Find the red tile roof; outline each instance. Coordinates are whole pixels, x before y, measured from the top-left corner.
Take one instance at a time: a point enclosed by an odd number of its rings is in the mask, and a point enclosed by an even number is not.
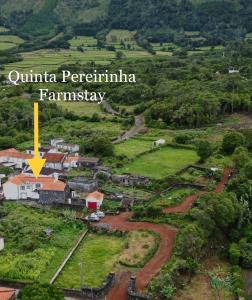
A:
[[[42,177],[36,178],[31,176],[27,176],[23,174],[20,174],[20,175],[10,178],[8,182],[6,183],[11,183],[19,186],[20,185],[30,183],[37,183],[41,184],[41,187],[37,189],[39,189],[39,190],[58,191],[64,191],[66,186],[67,185],[63,182],[54,178],[50,177]]]
[[[9,148],[11,149],[5,149],[7,150],[0,151],[0,157],[7,157],[14,158],[18,158],[26,160],[27,159],[31,159],[32,157],[32,155],[24,153],[18,151],[14,148]]]
[[[94,198],[98,201],[103,201],[104,195],[104,194],[97,191],[94,192],[87,195],[86,199],[90,198]]]
[[[14,290],[10,288],[4,288],[0,287],[0,300],[9,300],[13,299],[13,298],[15,294],[15,290]]]
[[[53,163],[62,163],[63,159],[64,161],[65,154],[61,153],[46,153],[43,158],[46,159],[46,162]]]

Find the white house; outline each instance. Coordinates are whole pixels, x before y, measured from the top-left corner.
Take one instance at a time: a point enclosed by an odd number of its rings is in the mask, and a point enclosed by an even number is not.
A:
[[[63,142],[61,142],[56,145],[58,146],[56,146],[58,150],[60,150],[68,152],[73,153],[79,152],[80,148],[79,145],[75,144],[71,144]]]
[[[57,144],[60,143],[64,142],[64,139],[60,138],[55,138],[57,139],[52,139],[50,143],[51,143],[51,146],[56,147],[57,147]]]
[[[154,141],[153,146],[156,147],[160,147],[166,144],[166,141],[164,139],[160,139],[156,141]]]
[[[99,210],[103,202],[104,196],[104,194],[97,191],[94,192],[89,194],[88,194],[86,198],[86,207],[89,209],[94,209]]]
[[[11,163],[17,168],[21,169],[28,164],[27,160],[32,158],[32,155],[25,153],[20,152],[13,148],[5,150],[1,151],[0,152],[0,163]]]
[[[62,138],[58,138],[56,139],[52,139],[51,141],[51,145],[59,150],[68,152],[73,153],[79,152],[80,147],[78,146],[80,145],[67,143]]]
[[[0,237],[0,251],[4,250],[5,245],[4,244],[4,238],[2,237]]]
[[[46,153],[50,152],[51,148],[52,147],[48,148],[50,147],[39,147],[39,157],[42,158]],[[34,148],[28,148],[26,151],[26,153],[31,155],[34,156]]]
[[[9,200],[28,200],[26,199],[39,200],[43,192],[47,192],[46,193],[48,197],[49,192],[52,192],[51,196],[56,199],[56,193],[59,192],[64,193],[66,186],[67,185],[63,182],[51,177],[42,177],[36,178],[31,176],[27,176],[23,174],[21,174],[10,178],[7,182],[3,184],[3,190],[5,198]]]
[[[229,74],[232,74],[239,73],[241,72],[237,69],[233,68],[231,69],[229,69]]]
[[[44,166],[45,168],[49,168],[59,170],[63,170],[63,164],[65,160],[66,156],[65,154],[61,153],[50,153],[48,152],[42,157],[47,160],[46,161]]]
[[[73,168],[77,168],[78,166],[79,159],[79,155],[77,154],[73,155],[68,155],[64,161],[63,165],[64,169],[68,169],[68,170]]]

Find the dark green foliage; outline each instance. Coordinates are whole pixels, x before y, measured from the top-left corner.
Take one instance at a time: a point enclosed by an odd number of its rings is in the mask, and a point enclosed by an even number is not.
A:
[[[223,150],[226,154],[232,154],[236,148],[236,147],[243,146],[245,143],[245,138],[241,133],[237,132],[233,132],[226,134],[224,137],[222,146]]]
[[[35,283],[35,284],[24,287],[20,292],[18,296],[18,300],[64,300],[64,296],[63,292],[54,286],[53,285],[45,284],[41,284]]]
[[[250,162],[246,164],[244,169],[246,177],[251,180],[252,178],[252,163],[250,160]]]
[[[212,145],[206,140],[202,140],[197,143],[197,148],[196,146],[197,152],[198,156],[199,155],[201,162],[203,162],[207,160],[213,153]]]
[[[100,156],[112,156],[114,152],[114,147],[112,143],[109,138],[109,137],[105,136],[107,135],[102,133],[97,133],[86,139],[81,146],[81,153],[85,154],[86,153],[91,153]]]

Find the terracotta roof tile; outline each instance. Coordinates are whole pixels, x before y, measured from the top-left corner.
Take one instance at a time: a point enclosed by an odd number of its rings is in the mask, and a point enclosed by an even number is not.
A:
[[[65,154],[61,153],[46,153],[43,158],[46,159],[46,162],[53,163],[60,163],[64,160]]]
[[[10,148],[12,149],[8,149],[6,150],[0,151],[0,157],[8,157],[13,158],[28,159],[32,158],[32,155],[24,153],[18,151],[14,148]]]
[[[50,177],[42,177],[36,178],[31,176],[27,176],[23,174],[20,174],[20,175],[10,178],[8,182],[6,183],[12,183],[16,185],[21,185],[27,183],[40,183],[41,185],[42,186],[38,189],[40,190],[59,191],[64,191],[66,186],[67,185],[63,182],[54,178]]]
[[[94,192],[89,194],[88,194],[86,198],[94,198],[98,201],[103,201],[104,195],[104,194],[97,191]]]
[[[13,298],[15,294],[15,290],[14,290],[10,288],[4,288],[0,287],[0,300],[9,300]]]

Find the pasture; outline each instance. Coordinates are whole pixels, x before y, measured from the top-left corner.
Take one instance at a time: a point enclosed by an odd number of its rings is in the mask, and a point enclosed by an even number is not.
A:
[[[13,35],[0,35],[0,51],[8,50],[16,47],[24,42],[25,41],[17,36]],[[0,32],[1,34],[1,30]]]
[[[10,31],[9,30],[9,29],[3,26],[0,26],[0,34],[3,33]]]
[[[69,41],[70,44],[72,49],[75,49],[79,46],[83,47],[85,49],[91,50],[95,50],[97,45],[97,39],[93,37],[87,36],[76,36],[70,40]]]
[[[194,150],[180,148],[170,147],[164,147],[159,150],[140,156],[116,171],[120,174],[127,173],[145,176],[157,179],[160,179],[170,175],[174,175],[178,171],[184,167],[189,164],[195,163],[199,158]]]
[[[115,145],[115,152],[116,156],[126,155],[128,158],[133,158],[137,155],[147,151],[151,149],[152,145],[152,141],[134,138],[131,139],[126,141]]]
[[[116,263],[117,263],[119,256],[122,251],[124,247],[124,239],[122,238],[112,236],[89,234],[84,240],[79,247],[76,252],[67,264],[63,270],[63,271],[56,281],[56,285],[61,287],[68,288],[74,288],[78,289],[80,286],[80,263],[83,262],[84,268],[84,286],[91,287],[99,287],[106,278],[110,272],[112,272]]]
[[[144,50],[136,43],[134,36],[136,33],[136,31],[121,30],[117,29],[113,29],[107,34],[106,39],[106,44],[109,45],[113,45],[117,50],[121,50],[125,48],[126,49],[136,51],[134,50],[140,51]],[[123,45],[124,43],[124,47]]]
[[[63,109],[73,113],[79,116],[87,116],[91,117],[94,113],[96,113],[103,116],[106,115],[101,109],[101,107],[99,104],[88,102],[78,102],[64,101],[61,101],[57,102],[57,105]]]
[[[5,66],[4,74],[8,74],[12,70],[14,69],[18,71],[28,71],[32,70],[35,72],[50,72],[56,70],[59,66],[63,65],[72,64],[78,63],[83,64],[93,61],[97,64],[107,65],[113,60],[115,59],[116,55],[115,51],[99,50],[89,50],[82,52],[74,50],[64,50],[66,49],[59,50],[43,49],[43,50],[21,53],[23,60],[18,62],[7,64]],[[126,58],[143,58],[151,55],[145,51],[129,51],[125,50],[124,53]]]

